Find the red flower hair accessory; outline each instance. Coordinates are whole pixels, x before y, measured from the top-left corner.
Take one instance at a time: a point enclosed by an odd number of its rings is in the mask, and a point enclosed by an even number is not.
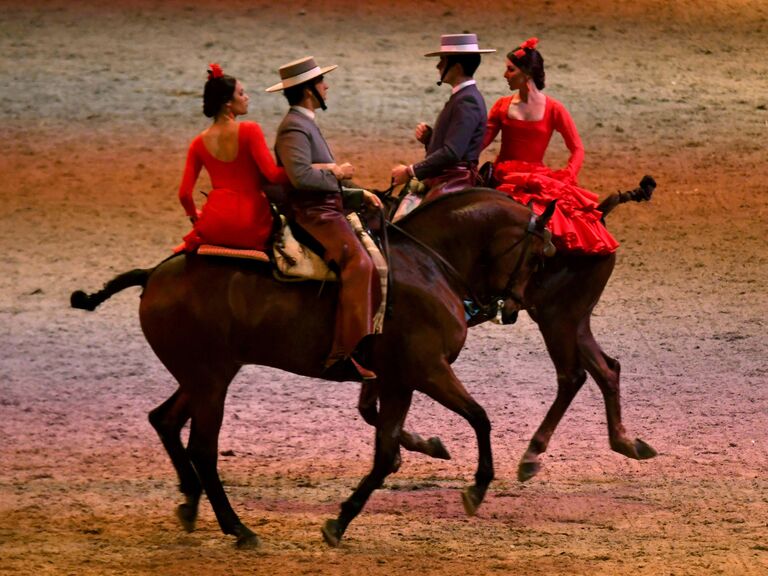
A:
[[[208,76],[208,80],[224,77],[224,72],[220,65],[216,63],[209,64]]]
[[[513,52],[514,56],[518,58],[522,58],[525,54],[525,49],[535,49],[538,43],[538,38],[533,37],[528,39],[524,42]]]

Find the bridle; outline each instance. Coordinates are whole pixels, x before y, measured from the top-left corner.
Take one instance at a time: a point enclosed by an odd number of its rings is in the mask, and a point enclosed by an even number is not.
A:
[[[491,296],[488,302],[483,303],[468,283],[456,269],[453,265],[434,249],[396,224],[386,221],[386,227],[394,229],[419,246],[432,256],[450,278],[460,286],[466,297],[464,300],[465,308],[469,320],[474,325],[495,317],[499,308],[499,302],[512,299],[521,309],[525,309],[524,296],[514,290],[514,285],[531,248],[531,238],[535,236],[541,238],[544,242],[548,241],[547,236],[536,228],[537,216],[532,213],[524,235],[496,258],[501,258],[518,247],[522,243],[524,243],[512,272],[504,288],[500,294]]]
[[[550,242],[550,235],[549,231],[542,232],[537,229],[537,216],[532,212],[530,216],[525,235],[497,257],[497,259],[504,256],[513,250],[523,241],[524,245],[518,258],[515,266],[501,295],[497,300],[504,300],[511,299],[517,303],[521,309],[525,308],[524,300],[523,296],[513,291],[513,286],[522,267],[522,266],[530,251],[531,238],[535,236],[541,239],[545,244]]]

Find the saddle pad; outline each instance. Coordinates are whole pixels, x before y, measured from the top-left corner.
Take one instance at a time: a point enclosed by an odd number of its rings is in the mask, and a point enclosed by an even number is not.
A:
[[[200,246],[196,252],[201,255],[218,256],[249,259],[266,262],[270,262],[268,255],[262,251],[251,249],[239,249],[205,244]]]

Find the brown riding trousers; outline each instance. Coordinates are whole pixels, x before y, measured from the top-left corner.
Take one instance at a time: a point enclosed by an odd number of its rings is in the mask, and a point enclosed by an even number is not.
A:
[[[423,181],[427,190],[424,198],[424,202],[430,201],[442,195],[459,191],[472,187],[476,185],[478,174],[476,164],[461,164],[452,168],[444,170],[440,175],[432,178],[427,178]]]
[[[325,248],[324,260],[329,264],[334,264],[338,267],[340,278],[339,298],[336,313],[336,322],[333,344],[329,355],[330,359],[349,357],[363,337],[373,333],[373,316],[378,307],[381,297],[379,276],[374,264],[345,217],[340,192],[331,193],[314,191],[293,191],[291,204],[294,220]]]

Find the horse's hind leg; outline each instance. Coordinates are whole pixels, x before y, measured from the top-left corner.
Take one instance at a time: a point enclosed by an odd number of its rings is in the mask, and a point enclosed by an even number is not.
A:
[[[412,399],[412,391],[383,389],[380,398],[380,412],[377,419],[374,463],[371,472],[365,476],[349,498],[342,503],[340,512],[337,518],[326,521],[322,529],[323,538],[331,546],[337,546],[349,524],[360,512],[374,490],[378,489],[389,474],[393,472],[399,449],[399,434]]]
[[[587,316],[579,326],[578,335],[578,347],[582,362],[597,383],[603,395],[606,412],[610,445],[613,450],[630,458],[637,459],[648,459],[657,455],[656,451],[641,439],[633,439],[628,438],[622,422],[620,394],[620,363],[604,353],[591,332],[590,320]]]
[[[177,508],[177,516],[187,532],[194,530],[202,488],[201,484],[181,440],[181,429],[190,417],[189,404],[189,399],[179,388],[170,398],[149,413],[149,421],[157,432],[175,468],[179,478],[179,489],[185,495],[186,501]]]
[[[242,523],[233,509],[225,492],[217,470],[218,450],[218,440],[224,412],[224,403],[228,386],[237,371],[235,368],[225,375],[209,373],[213,368],[209,365],[207,378],[204,373],[198,375],[195,384],[195,392],[191,404],[191,425],[188,449],[188,453],[223,532],[237,537],[237,546],[243,548],[257,547],[260,542],[255,533]]]
[[[478,445],[478,465],[475,475],[475,484],[466,488],[462,493],[462,498],[465,510],[468,515],[474,515],[484,499],[487,489],[494,477],[494,470],[490,436],[491,424],[484,409],[477,403],[454,374],[449,364],[443,361],[424,382],[419,385],[418,389],[428,395],[440,404],[464,418],[471,426],[475,432]]]
[[[531,440],[518,466],[518,480],[527,481],[538,473],[541,467],[540,455],[546,451],[550,440],[557,426],[586,379],[586,374],[579,363],[576,341],[576,327],[573,322],[563,319],[547,321],[539,318],[539,327],[545,341],[550,356],[555,366],[557,375],[557,393],[554,401]]]

